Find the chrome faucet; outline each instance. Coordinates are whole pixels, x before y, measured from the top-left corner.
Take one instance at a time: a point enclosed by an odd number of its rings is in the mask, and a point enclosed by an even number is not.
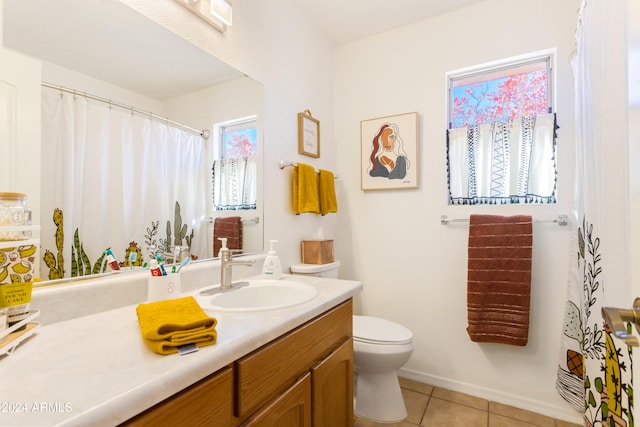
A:
[[[252,266],[254,263],[254,261],[232,261],[231,255],[233,251],[229,249],[220,249],[221,267],[221,276],[220,289],[228,289],[232,287],[232,268],[235,266]]]
[[[606,323],[612,331],[613,335],[622,340],[629,346],[639,346],[640,342],[637,337],[627,331],[626,322],[630,322],[635,324],[636,331],[640,333],[640,298],[636,298],[632,309],[625,309],[610,307],[602,307],[601,312]]]

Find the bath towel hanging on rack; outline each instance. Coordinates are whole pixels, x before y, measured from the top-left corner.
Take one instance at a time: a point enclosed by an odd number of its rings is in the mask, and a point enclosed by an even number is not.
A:
[[[329,213],[337,213],[338,207],[335,189],[335,181],[333,173],[327,170],[320,169],[319,174],[319,196],[320,212],[323,216]]]
[[[292,176],[293,181],[292,190],[292,206],[294,213],[298,214],[303,213],[318,213],[324,215],[331,213],[337,213],[338,207],[335,189],[335,180],[338,177],[330,171],[321,169],[317,172],[309,164],[280,160],[280,168],[293,167],[294,169]]]
[[[528,343],[532,249],[532,222],[530,216],[520,215],[507,217],[492,215],[471,215],[469,226],[468,259],[468,286],[467,290],[468,334],[473,342],[489,342],[524,346]]]
[[[308,213],[314,213],[319,214],[320,210],[318,188],[318,177],[313,167],[307,164],[300,163],[294,168],[293,175],[293,187],[292,198],[293,210],[295,214]]]

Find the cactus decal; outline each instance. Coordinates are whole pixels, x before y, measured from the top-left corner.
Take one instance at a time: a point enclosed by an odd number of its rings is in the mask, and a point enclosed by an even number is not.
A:
[[[190,248],[194,235],[194,230],[189,231],[188,225],[183,223],[180,204],[176,201],[174,205],[174,215],[173,226],[169,219],[166,223],[166,238],[159,237],[159,228],[160,220],[151,221],[151,226],[147,228],[144,237],[148,257],[145,257],[142,250],[136,241],[130,241],[124,250],[124,257],[119,262],[119,266],[124,267],[141,267],[146,259],[168,252],[173,245],[184,245],[184,241]],[[101,249],[99,253],[95,253],[95,241],[92,246],[84,244],[81,239],[81,229],[75,228],[70,250],[70,277],[75,277],[101,273],[106,271],[108,267],[104,263],[106,249]],[[66,273],[64,251],[64,217],[62,209],[56,208],[52,217],[55,228],[55,250],[45,250],[42,259],[48,270],[47,278],[51,280],[64,278]],[[136,254],[135,260],[131,266],[129,261],[132,253]],[[92,263],[92,257],[96,257],[96,261]]]
[[[147,234],[145,234],[145,242],[150,259],[154,257],[158,251],[158,242],[155,237],[158,232],[159,223],[159,219],[158,221],[152,222],[150,228],[147,228]]]
[[[192,229],[190,234],[187,234],[188,230],[188,226],[182,223],[182,218],[180,204],[176,200],[174,210],[174,221],[173,232],[176,234],[172,241],[172,232],[171,221],[168,220],[166,224],[166,239],[160,239],[158,245],[160,252],[164,253],[169,252],[172,246],[183,246],[183,239],[191,249],[191,243],[195,232]]]
[[[582,303],[578,303],[578,296],[568,300],[563,332],[566,349],[566,357],[559,366],[556,387],[561,395],[574,406],[583,411],[585,425],[596,427],[634,427],[631,347],[620,341],[612,338],[611,332],[601,317],[599,308],[602,303],[603,289],[603,263],[600,245],[601,241],[593,226],[584,218],[576,237],[578,270],[583,279],[583,288]],[[631,333],[631,324],[626,327]]]
[[[143,258],[141,249],[135,241],[131,241],[125,251],[125,260],[119,263],[120,267],[141,267],[143,264]],[[136,254],[135,260],[132,264],[130,261],[132,252]]]
[[[55,236],[55,243],[57,251],[57,256],[48,250],[46,250],[43,256],[44,263],[49,269],[48,279],[53,280],[63,278],[65,273],[64,266],[64,258],[63,251],[64,241],[63,218],[63,211],[57,208],[53,212],[53,221],[56,227]]]

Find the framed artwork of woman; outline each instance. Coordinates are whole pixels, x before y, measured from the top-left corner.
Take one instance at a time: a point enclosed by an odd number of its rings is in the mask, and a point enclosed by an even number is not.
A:
[[[417,130],[418,113],[412,112],[397,115],[365,120],[361,121],[361,185],[363,190],[408,189],[418,187],[418,134]]]

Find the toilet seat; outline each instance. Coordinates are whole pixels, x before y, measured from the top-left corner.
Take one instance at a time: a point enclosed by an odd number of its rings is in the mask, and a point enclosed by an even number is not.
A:
[[[413,335],[409,329],[401,325],[385,319],[369,316],[365,316],[353,315],[353,340],[358,342],[380,345],[399,345],[412,343]]]

